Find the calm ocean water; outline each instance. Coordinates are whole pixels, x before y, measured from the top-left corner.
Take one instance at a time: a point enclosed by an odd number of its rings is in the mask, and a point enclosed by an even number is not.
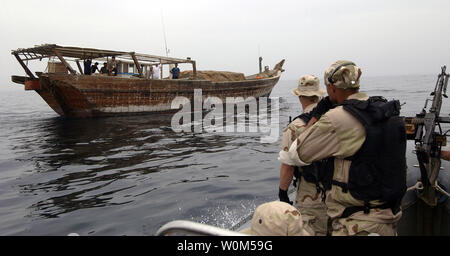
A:
[[[35,92],[25,91],[18,85],[10,85],[17,90],[0,90],[0,235],[66,235],[73,232],[83,235],[153,235],[159,227],[170,221],[179,219],[190,220],[226,228],[230,228],[252,213],[258,204],[277,199],[280,163],[277,159],[281,135],[276,143],[266,144],[259,142],[263,133],[204,133],[198,134],[173,132],[170,125],[170,117],[160,117],[146,116],[69,120],[58,117]],[[416,76],[376,77],[362,79],[362,90],[370,95],[382,95],[389,99],[399,99],[403,104],[402,115],[411,116],[422,109],[425,99],[434,88],[437,76],[433,75]],[[291,116],[298,115],[300,108],[298,101],[289,91],[296,86],[296,81],[279,81],[270,96],[281,97],[279,135]],[[449,114],[449,100],[443,100],[442,113]]]

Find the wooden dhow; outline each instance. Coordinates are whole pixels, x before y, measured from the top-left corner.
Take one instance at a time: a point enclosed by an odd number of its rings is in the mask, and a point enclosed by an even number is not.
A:
[[[136,53],[75,47],[59,46],[52,43],[31,48],[15,50],[11,51],[28,76],[12,76],[13,82],[25,85],[25,90],[35,90],[55,112],[64,117],[79,118],[105,116],[132,115],[154,113],[169,113],[179,111],[171,108],[172,101],[178,96],[183,96],[192,100],[194,96],[194,89],[201,89],[203,98],[215,96],[224,101],[228,97],[241,97],[245,99],[249,97],[268,97],[281,76],[284,59],[271,70],[267,67],[256,74],[238,79],[236,75],[241,73],[201,71],[196,71],[196,62],[190,58],[183,59]],[[115,57],[121,70],[117,76],[99,75],[85,75],[79,62],[89,59],[100,62],[106,62]],[[192,65],[192,70],[181,74],[179,79],[152,79],[149,75],[150,66],[160,65],[161,74],[162,78],[163,65],[186,64]],[[30,61],[48,59],[47,72],[32,72],[25,63]],[[211,78],[211,73],[219,74],[222,79]],[[76,63],[78,70],[74,69],[68,62]]]

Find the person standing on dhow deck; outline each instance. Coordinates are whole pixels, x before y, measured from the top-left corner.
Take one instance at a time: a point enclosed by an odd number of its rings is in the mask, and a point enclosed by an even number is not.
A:
[[[108,72],[110,76],[113,75],[113,76],[117,76],[118,70],[118,62],[116,60],[115,56],[112,56],[111,60],[109,61],[108,62]]]
[[[100,63],[96,62],[95,63],[95,64],[91,66],[91,74],[95,74],[95,73],[97,70],[100,74],[100,70],[98,68],[98,64]]]
[[[100,70],[100,73],[103,74],[108,74],[107,63],[105,62],[104,61],[103,66]]]
[[[295,205],[302,214],[304,223],[305,229],[311,229],[308,233],[323,236],[327,234],[327,222],[328,218],[326,212],[326,207],[322,199],[324,195],[323,189],[319,189],[319,180],[314,179],[314,175],[308,175],[301,168],[281,163],[280,176],[279,197],[280,201],[292,204],[287,195],[287,191],[295,175],[297,181],[293,183],[297,190]],[[298,87],[291,91],[299,100],[303,109],[303,113],[295,118],[287,127],[283,133],[281,145],[282,149],[287,152],[293,142],[304,130],[310,118],[310,112],[317,104],[319,100],[326,92],[320,88],[320,83],[318,77],[311,75],[304,75],[299,80]]]
[[[331,190],[327,191],[326,198],[327,213],[331,221],[331,227],[332,235],[367,235],[371,233],[390,236],[397,235],[397,224],[403,214],[400,207],[402,197],[406,191],[406,134],[403,120],[399,116],[400,105],[398,101],[387,101],[381,97],[368,97],[365,93],[359,93],[361,69],[351,62],[347,61],[337,61],[326,70],[324,77],[327,90],[329,96],[317,104],[317,110],[324,100],[328,100],[334,104],[339,104],[334,109],[323,111],[316,116],[318,120],[295,140],[288,151],[281,151],[279,159],[284,163],[290,165],[306,166],[315,161],[334,157],[334,167]]]
[[[153,68],[152,73],[153,71],[152,75],[152,79],[159,79],[160,75],[160,71],[159,64],[156,64]]]
[[[92,60],[90,59],[86,59],[83,61],[84,67],[84,74],[87,75],[91,75],[91,66]]]
[[[172,79],[177,79],[179,78],[180,68],[179,70],[178,65],[179,64],[175,63],[175,67],[171,69],[170,73],[172,73]]]

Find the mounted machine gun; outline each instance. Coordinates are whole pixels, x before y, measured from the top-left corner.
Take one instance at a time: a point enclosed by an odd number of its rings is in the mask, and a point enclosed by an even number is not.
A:
[[[424,107],[421,112],[414,117],[406,117],[405,120],[408,140],[415,140],[415,150],[419,165],[421,177],[419,181],[423,191],[417,196],[424,201],[428,206],[432,207],[436,206],[441,194],[449,194],[439,185],[438,178],[441,165],[440,155],[442,146],[446,146],[446,141],[447,131],[443,134],[441,124],[446,123],[450,123],[450,117],[443,117],[440,115],[442,102],[442,97],[448,98],[447,93],[446,95],[449,76],[446,72],[446,66],[442,66],[434,91],[431,93],[432,99],[427,99]],[[431,101],[431,106],[428,111],[426,109],[429,101]]]

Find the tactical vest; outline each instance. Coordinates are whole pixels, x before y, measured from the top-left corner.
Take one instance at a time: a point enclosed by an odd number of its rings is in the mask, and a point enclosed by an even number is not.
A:
[[[312,183],[316,185],[317,193],[322,192],[322,200],[325,201],[325,191],[329,190],[331,189],[333,173],[334,165],[334,157],[312,162],[309,166],[303,166],[301,174],[306,181]],[[294,120],[299,118],[306,123],[308,123],[312,117],[311,113],[304,113],[294,118]],[[296,179],[298,179],[300,175],[299,167],[298,169],[297,165],[294,169],[294,175]],[[294,187],[297,181],[297,180],[294,180]]]
[[[349,178],[348,183],[343,183],[333,180],[332,183],[341,187],[344,193],[349,192],[354,198],[364,201],[364,207],[347,207],[342,217],[346,217],[355,212],[363,210],[365,213],[369,213],[370,209],[377,208],[386,209],[391,208],[394,214],[399,211],[402,198],[406,191],[406,132],[403,118],[399,116],[400,105],[398,100],[392,101],[388,101],[382,97],[377,96],[371,97],[366,101],[362,101],[353,99],[345,101],[341,104],[345,110],[362,123],[366,132],[366,138],[364,143],[357,153],[346,159],[352,161],[349,172]],[[385,203],[383,205],[373,206],[368,203],[373,200],[380,200]]]

